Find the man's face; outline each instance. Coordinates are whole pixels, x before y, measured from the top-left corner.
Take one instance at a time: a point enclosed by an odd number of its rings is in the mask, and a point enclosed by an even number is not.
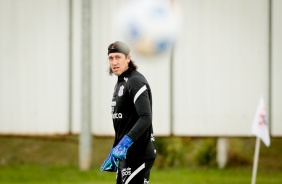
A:
[[[130,55],[126,56],[122,53],[111,53],[108,55],[108,59],[109,61],[110,67],[113,73],[118,76],[120,75],[128,69],[128,64],[130,61]]]

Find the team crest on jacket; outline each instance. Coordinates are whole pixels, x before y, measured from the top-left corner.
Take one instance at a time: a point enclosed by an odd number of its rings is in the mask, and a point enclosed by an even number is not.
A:
[[[124,86],[122,84],[119,89],[118,95],[119,97],[123,95]]]

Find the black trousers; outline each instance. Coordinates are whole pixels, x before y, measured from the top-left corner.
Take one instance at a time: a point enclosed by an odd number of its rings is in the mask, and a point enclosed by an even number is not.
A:
[[[119,168],[117,172],[116,184],[149,184],[150,172],[155,160],[156,159],[146,160],[129,160],[125,159],[127,160],[119,161]]]

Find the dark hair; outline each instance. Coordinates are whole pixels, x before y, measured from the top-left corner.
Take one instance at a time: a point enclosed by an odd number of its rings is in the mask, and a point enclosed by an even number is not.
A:
[[[130,52],[130,48],[124,43],[120,41],[115,41],[117,42],[111,43],[108,47],[108,54],[118,52],[118,53],[122,53],[126,56],[128,56]],[[135,64],[131,59],[130,62],[128,64],[128,70],[137,70],[138,67]],[[113,75],[111,74],[113,73],[110,67],[109,68],[109,75]]]

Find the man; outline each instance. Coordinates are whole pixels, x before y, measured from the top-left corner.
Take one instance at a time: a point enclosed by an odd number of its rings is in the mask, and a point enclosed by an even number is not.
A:
[[[112,116],[115,133],[115,138],[114,143],[109,155],[101,167],[101,171],[117,172],[116,184],[149,184],[150,171],[153,165],[156,155],[152,123],[152,98],[150,86],[144,76],[137,71],[137,67],[131,59],[130,52],[130,48],[123,42],[118,41],[109,45],[108,49],[109,71],[110,75],[115,74],[118,78],[117,82],[115,86],[112,101]]]

